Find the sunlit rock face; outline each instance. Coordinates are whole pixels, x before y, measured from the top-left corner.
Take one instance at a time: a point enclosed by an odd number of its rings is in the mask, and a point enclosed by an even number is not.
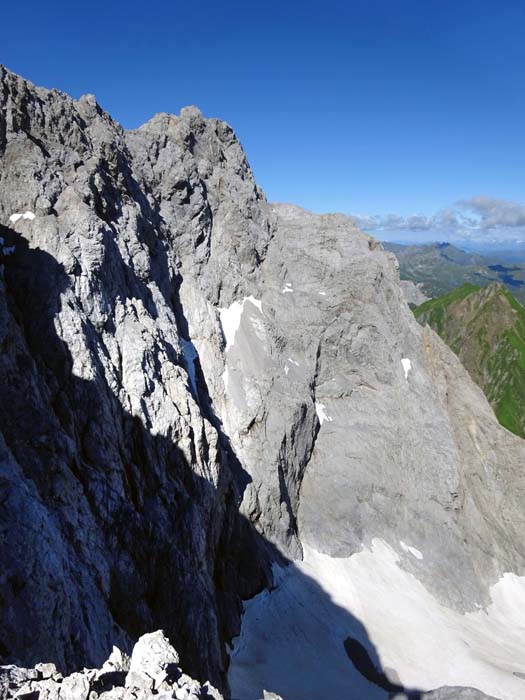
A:
[[[158,115],[138,130],[126,133],[89,95],[75,101],[60,92],[43,90],[0,68],[0,220],[1,224],[0,333],[0,501],[1,505],[0,652],[4,663],[55,662],[63,671],[102,663],[115,643],[127,652],[140,635],[162,627],[179,653],[184,670],[227,691],[227,673],[233,698],[259,698],[265,689],[295,700],[317,699],[324,687],[350,698],[372,698],[449,686],[471,686],[498,698],[519,698],[525,671],[523,625],[511,609],[521,594],[525,543],[523,442],[500,427],[485,399],[456,358],[433,332],[417,325],[400,289],[395,259],[342,215],[315,215],[293,206],[267,204],[231,127],[188,107],[178,116]]]
[[[474,686],[495,697],[520,698],[524,681],[519,675],[525,664],[523,627],[516,612],[525,584],[520,536],[523,525],[521,498],[523,443],[498,427],[490,407],[459,362],[431,330],[418,328],[400,292],[394,262],[370,240],[352,228],[344,217],[311,215],[293,207],[275,207],[278,224],[265,264],[268,268],[286,260],[280,304],[261,297],[263,312],[269,305],[286,343],[287,372],[283,372],[289,383],[287,401],[298,381],[309,387],[316,407],[318,429],[302,476],[296,516],[297,537],[305,557],[283,573],[276,588],[247,603],[242,635],[235,641],[230,674],[233,696],[255,698],[263,685],[287,697],[316,698],[324,691],[351,697],[386,697],[391,691],[368,681],[349,659],[343,642],[349,638],[359,640],[374,665],[387,670],[401,687],[422,691],[442,686]],[[287,279],[293,292],[282,294]]]

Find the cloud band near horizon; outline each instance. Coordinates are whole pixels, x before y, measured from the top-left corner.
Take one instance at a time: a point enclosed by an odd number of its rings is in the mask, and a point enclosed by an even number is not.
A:
[[[525,204],[520,204],[506,200],[485,196],[477,196],[456,202],[452,207],[442,210],[431,216],[417,214],[406,216],[394,214],[363,216],[353,216],[358,226],[362,229],[386,240],[405,238],[407,241],[466,240],[498,243],[506,241],[513,242],[525,242]]]

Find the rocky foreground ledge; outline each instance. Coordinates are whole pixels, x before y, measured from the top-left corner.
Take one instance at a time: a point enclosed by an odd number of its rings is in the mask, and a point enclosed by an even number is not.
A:
[[[145,700],[154,696],[158,700],[172,698],[179,700],[223,700],[223,696],[209,683],[202,684],[183,673],[179,665],[179,656],[161,630],[142,636],[135,645],[131,657],[114,647],[110,656],[100,669],[83,669],[64,678],[53,663],[41,663],[30,669],[22,668],[13,665],[0,667],[0,700],[15,698],[22,700]]]
[[[0,700],[86,700],[167,700],[172,698],[176,700],[224,700],[222,694],[208,682],[201,684],[184,673],[179,665],[179,656],[161,629],[142,636],[135,645],[131,657],[114,647],[110,656],[100,669],[85,669],[65,677],[59,672],[54,663],[41,663],[32,668],[22,668],[15,665],[0,666]],[[391,700],[496,700],[472,688],[454,688],[448,687],[425,693],[411,691],[389,694]],[[278,695],[264,690],[262,693],[264,700],[282,700]]]

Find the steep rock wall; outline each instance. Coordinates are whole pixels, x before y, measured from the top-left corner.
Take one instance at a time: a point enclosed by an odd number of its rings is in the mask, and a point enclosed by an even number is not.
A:
[[[0,286],[1,393],[0,414],[2,561],[0,651],[4,658],[28,664],[46,658],[66,667],[102,662],[114,642],[126,648],[142,633],[163,626],[190,674],[225,688],[226,642],[239,632],[241,603],[270,582],[270,568],[307,553],[343,562],[387,546],[388,562],[422,586],[439,605],[461,616],[491,602],[491,588],[506,572],[524,573],[523,443],[499,427],[488,404],[455,357],[431,331],[419,328],[401,293],[395,259],[342,215],[317,216],[290,205],[269,205],[255,182],[241,147],[229,126],[187,107],[180,116],[158,115],[138,130],[126,133],[88,95],[76,101],[56,91],[43,90],[0,68],[0,222],[4,248]],[[328,604],[330,596],[315,582],[316,568],[299,579]],[[282,614],[282,629],[296,622]],[[332,638],[342,654],[344,638]],[[258,694],[258,678],[247,681]]]

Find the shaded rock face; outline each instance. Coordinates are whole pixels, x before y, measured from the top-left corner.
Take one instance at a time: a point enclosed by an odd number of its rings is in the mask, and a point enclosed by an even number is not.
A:
[[[190,672],[220,683],[225,664],[223,642],[238,630],[241,596],[249,596],[267,581],[265,564],[237,511],[247,479],[211,402],[190,335],[180,292],[186,265],[194,272],[190,293],[208,310],[207,338],[219,355],[224,341],[214,305],[223,294],[231,298],[243,278],[249,278],[270,234],[263,198],[254,183],[242,151],[230,128],[218,121],[205,122],[196,110],[188,109],[178,118],[158,117],[138,132],[126,135],[88,96],[76,102],[59,92],[39,89],[1,68],[0,75],[0,234],[14,253],[5,259],[0,287],[1,399],[0,404],[1,578],[0,654],[29,663],[51,658],[63,669],[101,662],[114,642],[127,648],[138,635],[163,624]],[[233,273],[228,277],[218,274],[223,267]],[[220,247],[214,257],[211,238]]]
[[[311,553],[307,571],[315,572],[318,558],[352,559],[381,539],[391,569],[412,576],[441,604],[460,614],[490,602],[489,589],[505,572],[524,573],[523,443],[500,428],[486,400],[455,357],[432,331],[419,327],[402,295],[395,258],[341,215],[316,216],[290,205],[269,205],[255,183],[241,147],[229,126],[187,107],[179,116],[158,115],[135,132],[125,132],[88,95],[76,101],[58,92],[43,90],[0,68],[0,234],[8,250],[0,283],[0,561],[0,652],[5,662],[54,661],[62,671],[102,663],[114,643],[128,652],[137,637],[161,626],[180,654],[181,664],[192,676],[226,688],[226,642],[239,633],[241,604],[271,582],[271,565]],[[341,654],[348,630],[333,642]],[[313,585],[307,590],[318,600],[323,588]],[[251,688],[257,698],[271,684]],[[279,619],[282,629],[289,623],[286,610]],[[400,674],[403,687],[418,686]]]

